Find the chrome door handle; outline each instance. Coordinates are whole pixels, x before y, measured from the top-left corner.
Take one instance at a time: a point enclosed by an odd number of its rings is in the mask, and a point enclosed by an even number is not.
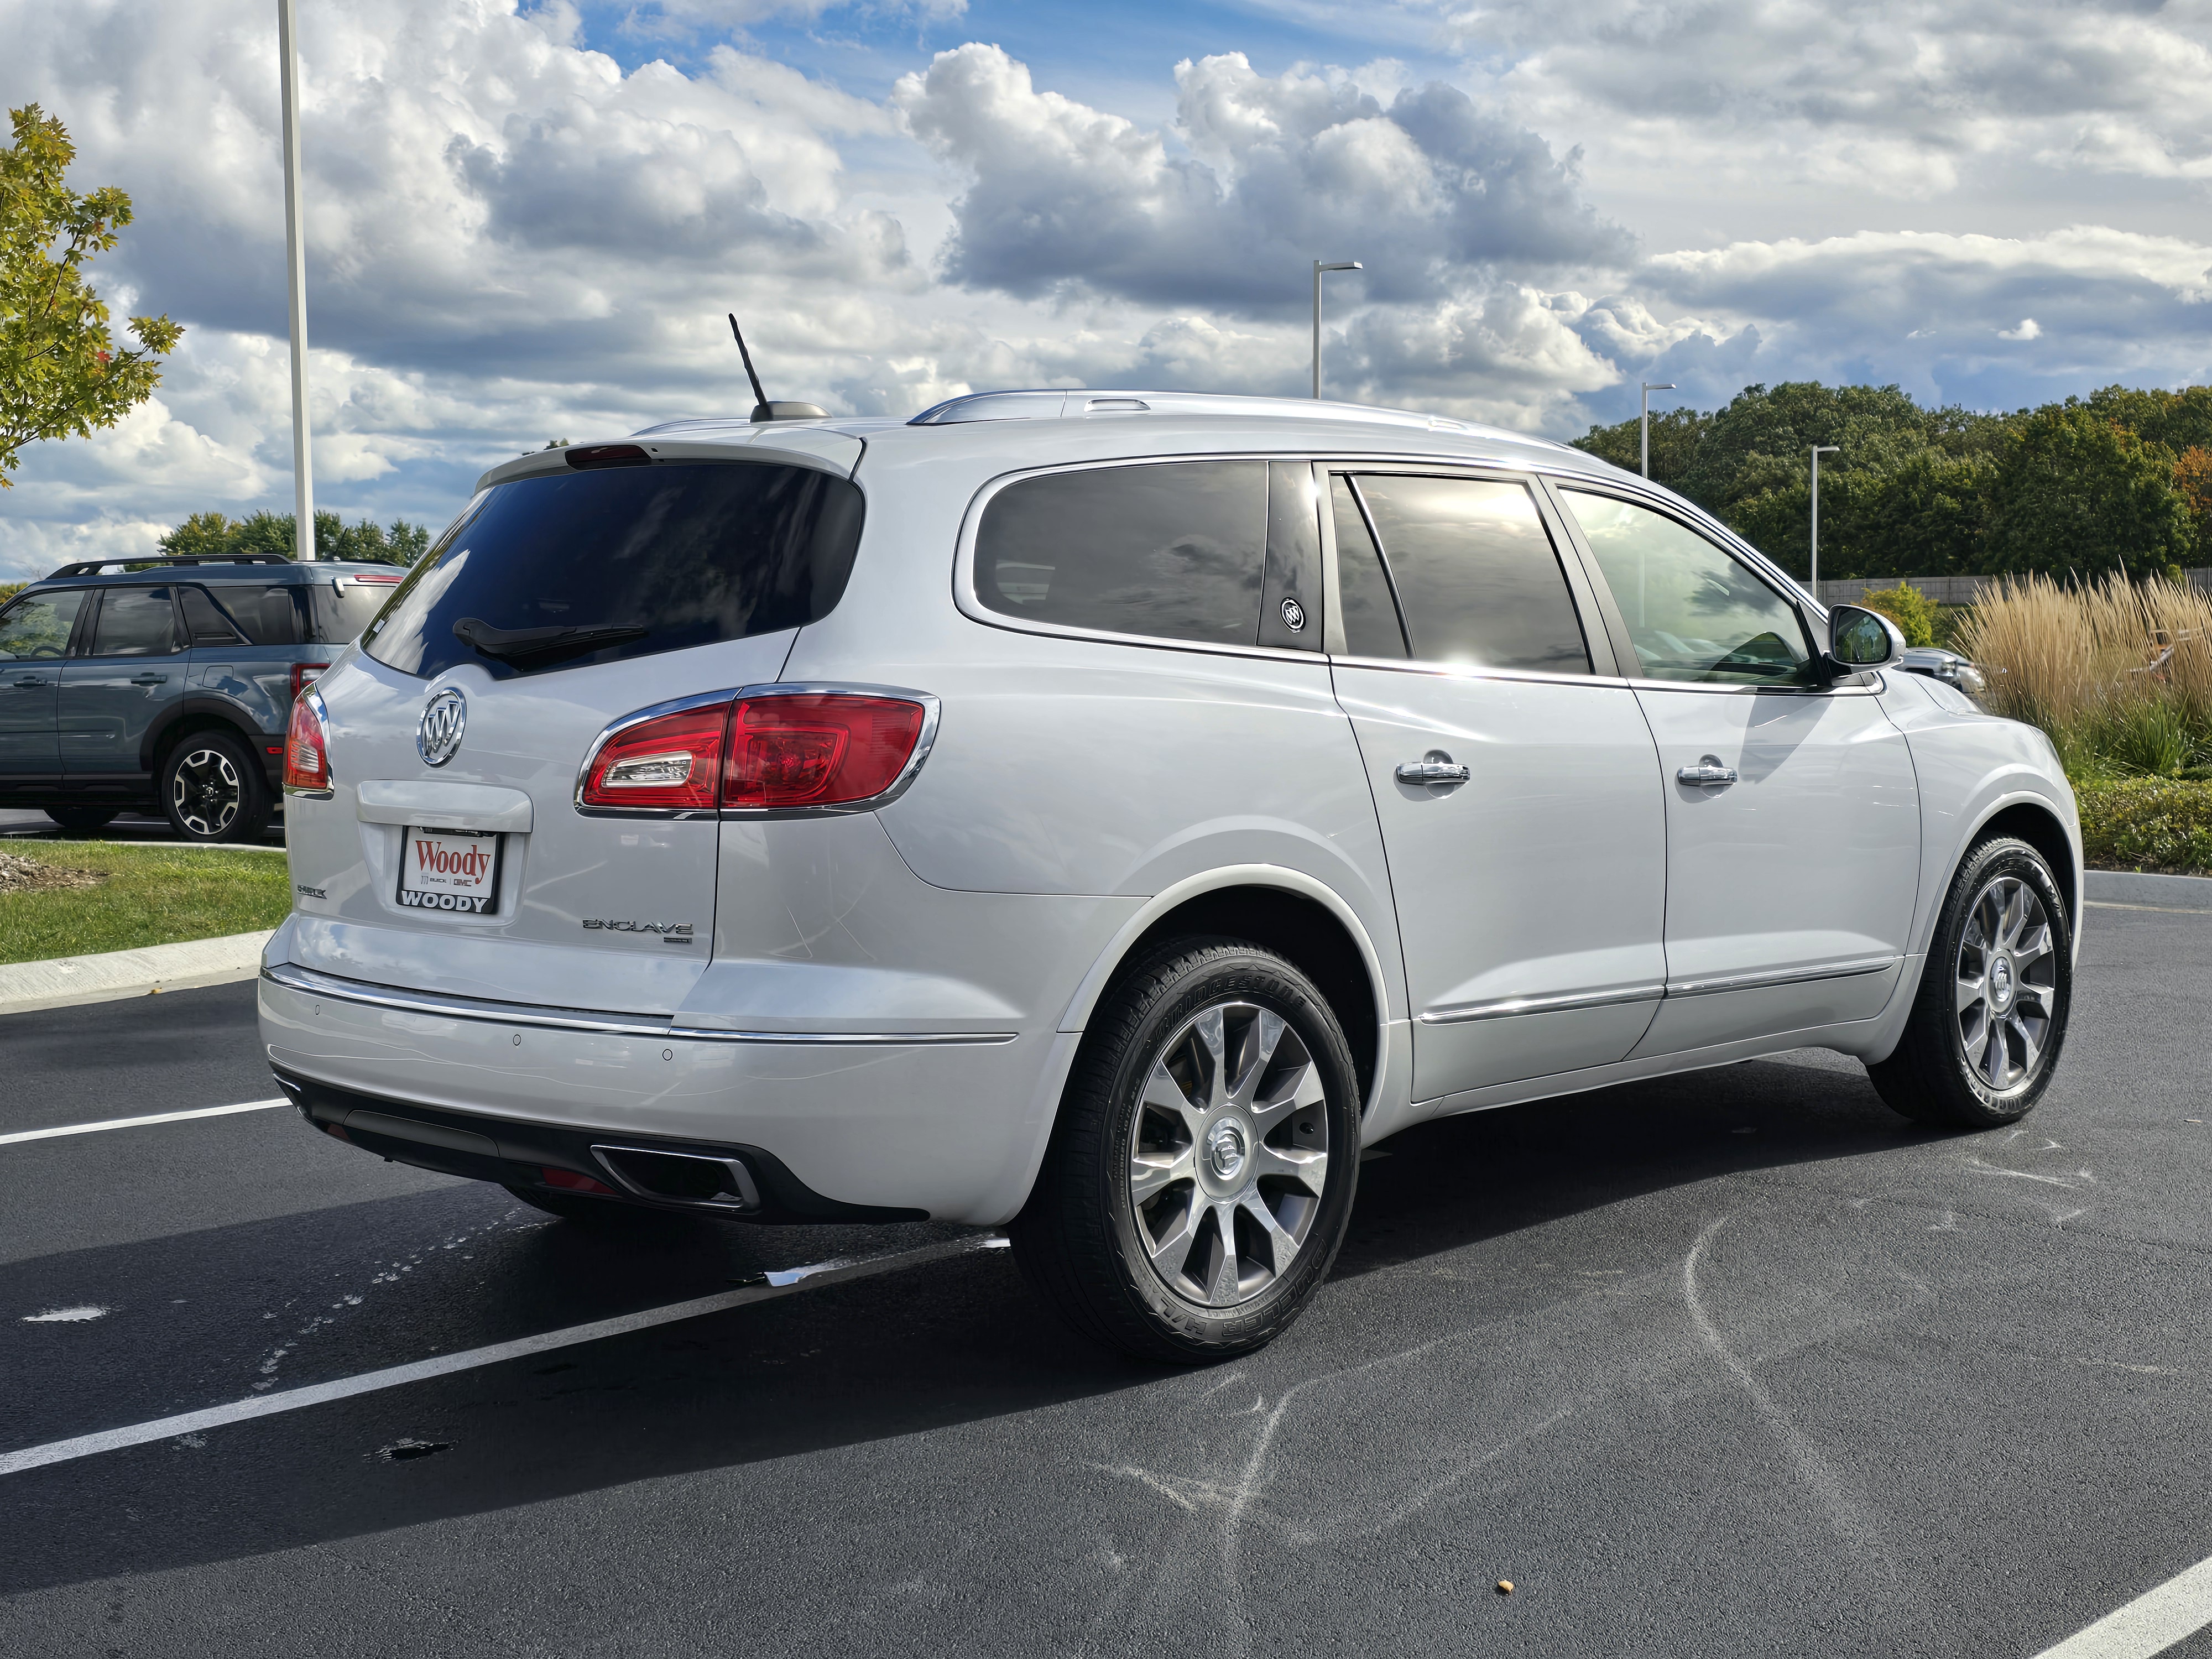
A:
[[[38,689],[48,686],[54,683],[34,678],[25,678],[14,680],[11,684],[16,689]]]
[[[1680,767],[1676,774],[1678,781],[1689,786],[1701,787],[1718,787],[1738,782],[1738,773],[1735,769],[1722,763],[1717,756],[1707,755],[1697,765]]]
[[[136,685],[153,685],[165,683],[168,677],[165,674],[142,674],[132,678],[131,683]]]
[[[1467,765],[1454,763],[1448,755],[1439,750],[1431,750],[1421,762],[1401,763],[1395,769],[1395,776],[1400,782],[1421,786],[1463,784],[1470,781],[1470,771]]]

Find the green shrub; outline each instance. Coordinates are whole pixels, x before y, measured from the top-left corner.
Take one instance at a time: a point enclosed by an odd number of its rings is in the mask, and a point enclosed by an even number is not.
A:
[[[2181,711],[2167,701],[2147,701],[2120,708],[2102,722],[2094,738],[2096,747],[2123,773],[2158,777],[2173,776],[2191,761],[2197,746],[2196,738]]]
[[[2212,873],[2212,782],[2160,778],[2076,783],[2086,858],[2090,866],[2179,873]]]
[[[1935,603],[1905,581],[1894,587],[1866,592],[1860,601],[1864,607],[1881,613],[1897,624],[1909,646],[1925,647],[1936,644],[1935,632],[1938,609]]]

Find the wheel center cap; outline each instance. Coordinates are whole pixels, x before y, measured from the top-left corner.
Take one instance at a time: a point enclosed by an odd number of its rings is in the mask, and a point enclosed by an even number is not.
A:
[[[1206,1155],[1209,1167],[1217,1179],[1225,1182],[1236,1180],[1244,1166],[1249,1154],[1244,1131],[1237,1121],[1231,1118],[1218,1120],[1206,1135]]]
[[[2000,955],[1991,963],[1989,976],[1990,1001],[1995,1007],[2001,1011],[2008,1007],[2013,999],[2014,989],[2014,970],[2008,958]]]

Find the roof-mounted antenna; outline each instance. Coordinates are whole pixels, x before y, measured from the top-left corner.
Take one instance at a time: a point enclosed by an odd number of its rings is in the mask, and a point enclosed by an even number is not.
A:
[[[826,418],[827,411],[812,404],[793,401],[772,403],[767,398],[734,314],[729,313],[728,320],[756,399],[756,404],[749,419],[755,423],[787,420]]]

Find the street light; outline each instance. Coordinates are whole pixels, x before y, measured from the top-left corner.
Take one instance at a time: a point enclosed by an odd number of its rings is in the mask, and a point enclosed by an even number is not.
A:
[[[1667,390],[1678,389],[1673,383],[1642,383],[1643,393],[1641,426],[1641,474],[1647,481],[1650,477],[1649,410],[1649,392],[1653,390]]]
[[[1811,468],[1811,551],[1808,578],[1808,590],[1816,605],[1820,601],[1818,588],[1818,542],[1820,455],[1841,453],[1837,446],[1810,446]]]
[[[309,429],[305,284],[304,214],[301,173],[295,0],[277,0],[281,74],[283,147],[285,191],[295,496],[295,558],[309,562],[315,559]]]
[[[1364,270],[1362,264],[1358,261],[1326,263],[1316,260],[1313,266],[1312,382],[1312,398],[1318,401],[1322,395],[1321,354],[1322,350],[1322,278],[1324,272],[1354,271]]]

